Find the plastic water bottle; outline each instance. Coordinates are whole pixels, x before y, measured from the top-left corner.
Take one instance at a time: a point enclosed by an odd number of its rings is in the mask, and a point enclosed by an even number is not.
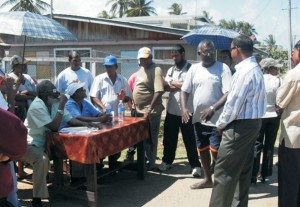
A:
[[[120,100],[118,106],[118,119],[119,121],[123,121],[124,119],[124,114],[125,110],[124,105],[122,101],[123,100]]]
[[[106,110],[106,114],[112,114],[112,109],[110,104],[108,103],[105,104]]]

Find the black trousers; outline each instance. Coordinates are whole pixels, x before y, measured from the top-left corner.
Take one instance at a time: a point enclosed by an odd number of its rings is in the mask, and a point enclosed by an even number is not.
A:
[[[289,148],[285,147],[284,140],[279,146],[279,151],[278,174],[278,195],[279,207],[300,207],[300,148]]]
[[[0,201],[0,207],[14,207],[9,201],[8,202],[6,197],[3,198],[1,198]]]
[[[178,139],[179,129],[180,129],[183,137],[183,141],[186,149],[188,159],[190,164],[192,168],[201,166],[198,156],[198,152],[197,151],[195,137],[192,122],[192,117],[190,117],[189,122],[185,124],[183,122],[182,124],[181,116],[178,116],[167,113],[165,118],[164,129],[164,137],[163,142],[164,148],[162,161],[168,164],[172,164],[175,158]]]
[[[261,176],[263,177],[267,177],[272,175],[273,162],[274,148],[275,140],[276,142],[277,133],[280,123],[280,118],[278,117],[273,117],[271,118],[266,118],[262,119],[262,126],[260,130],[259,135],[256,141],[255,146],[254,162],[252,175],[253,177],[257,177],[259,171],[261,154],[263,151],[263,157],[261,169]]]

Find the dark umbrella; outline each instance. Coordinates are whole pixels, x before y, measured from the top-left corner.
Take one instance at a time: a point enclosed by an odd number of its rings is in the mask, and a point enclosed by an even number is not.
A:
[[[223,28],[218,26],[206,25],[198,29],[193,30],[185,35],[180,39],[182,39],[188,43],[193,44],[191,45],[197,46],[202,40],[207,39],[212,40],[214,43],[216,49],[230,49],[231,41],[232,43],[233,38],[239,35],[239,33],[238,33],[233,30]]]

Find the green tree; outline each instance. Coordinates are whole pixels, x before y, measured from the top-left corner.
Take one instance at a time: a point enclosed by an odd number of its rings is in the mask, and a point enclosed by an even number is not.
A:
[[[231,29],[236,31],[241,34],[243,34],[249,36],[254,35],[252,34],[257,34],[256,29],[255,31],[254,25],[253,25],[249,23],[244,21],[240,21],[236,22],[235,20],[231,20],[227,21],[224,19],[223,19],[219,21],[219,26],[220,26],[227,29]]]
[[[111,7],[110,11],[113,15],[111,16],[115,16],[118,12],[119,15],[119,18],[123,17],[127,10],[128,6],[128,0],[108,0],[108,3],[107,1],[106,6],[110,4],[112,4]]]
[[[104,10],[100,13],[99,13],[97,17],[99,18],[112,19],[117,17],[113,14],[111,15],[105,10]]]
[[[269,34],[268,37],[263,40],[263,42],[267,45],[267,49],[270,50],[273,48],[277,48],[275,37],[271,34]]]
[[[42,12],[46,11],[51,8],[51,5],[41,0],[34,0],[36,1],[30,0],[5,0],[0,6],[0,8],[2,8],[6,6],[14,4],[12,8],[8,11],[29,11],[33,13],[41,14]]]
[[[186,12],[182,12],[182,5],[177,3],[173,3],[170,8],[167,9],[170,10],[169,14],[172,15],[183,15],[188,13]]]
[[[127,17],[147,16],[148,16],[152,15],[150,14],[157,15],[156,10],[155,8],[150,5],[154,2],[151,0],[149,0],[147,3],[147,0],[132,0],[128,2],[128,9],[126,13],[127,15]]]
[[[215,24],[214,20],[213,22],[213,17],[208,14],[210,13],[204,10],[202,12],[202,16],[206,18],[208,20],[213,24]]]

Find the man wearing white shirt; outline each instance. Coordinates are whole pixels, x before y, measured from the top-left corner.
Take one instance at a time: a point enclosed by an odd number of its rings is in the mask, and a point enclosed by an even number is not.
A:
[[[84,82],[85,84],[84,89],[86,90],[86,94],[89,99],[89,92],[91,88],[91,86],[93,82],[93,77],[91,73],[88,69],[81,67],[81,59],[79,53],[75,51],[71,51],[68,56],[70,64],[70,67],[67,68],[62,71],[57,77],[55,85],[58,91],[62,93],[66,93],[66,90],[69,84],[75,82]]]
[[[233,59],[236,64],[235,68],[236,72],[233,77],[232,84],[223,111],[218,120],[216,125],[220,134],[223,132],[215,168],[214,185],[210,201],[210,207],[248,206],[248,193],[251,180],[254,152],[254,144],[261,126],[261,119],[265,113],[266,109],[266,98],[264,81],[262,72],[260,67],[253,56],[253,41],[247,36],[241,35],[233,39],[231,46],[231,54]]]

